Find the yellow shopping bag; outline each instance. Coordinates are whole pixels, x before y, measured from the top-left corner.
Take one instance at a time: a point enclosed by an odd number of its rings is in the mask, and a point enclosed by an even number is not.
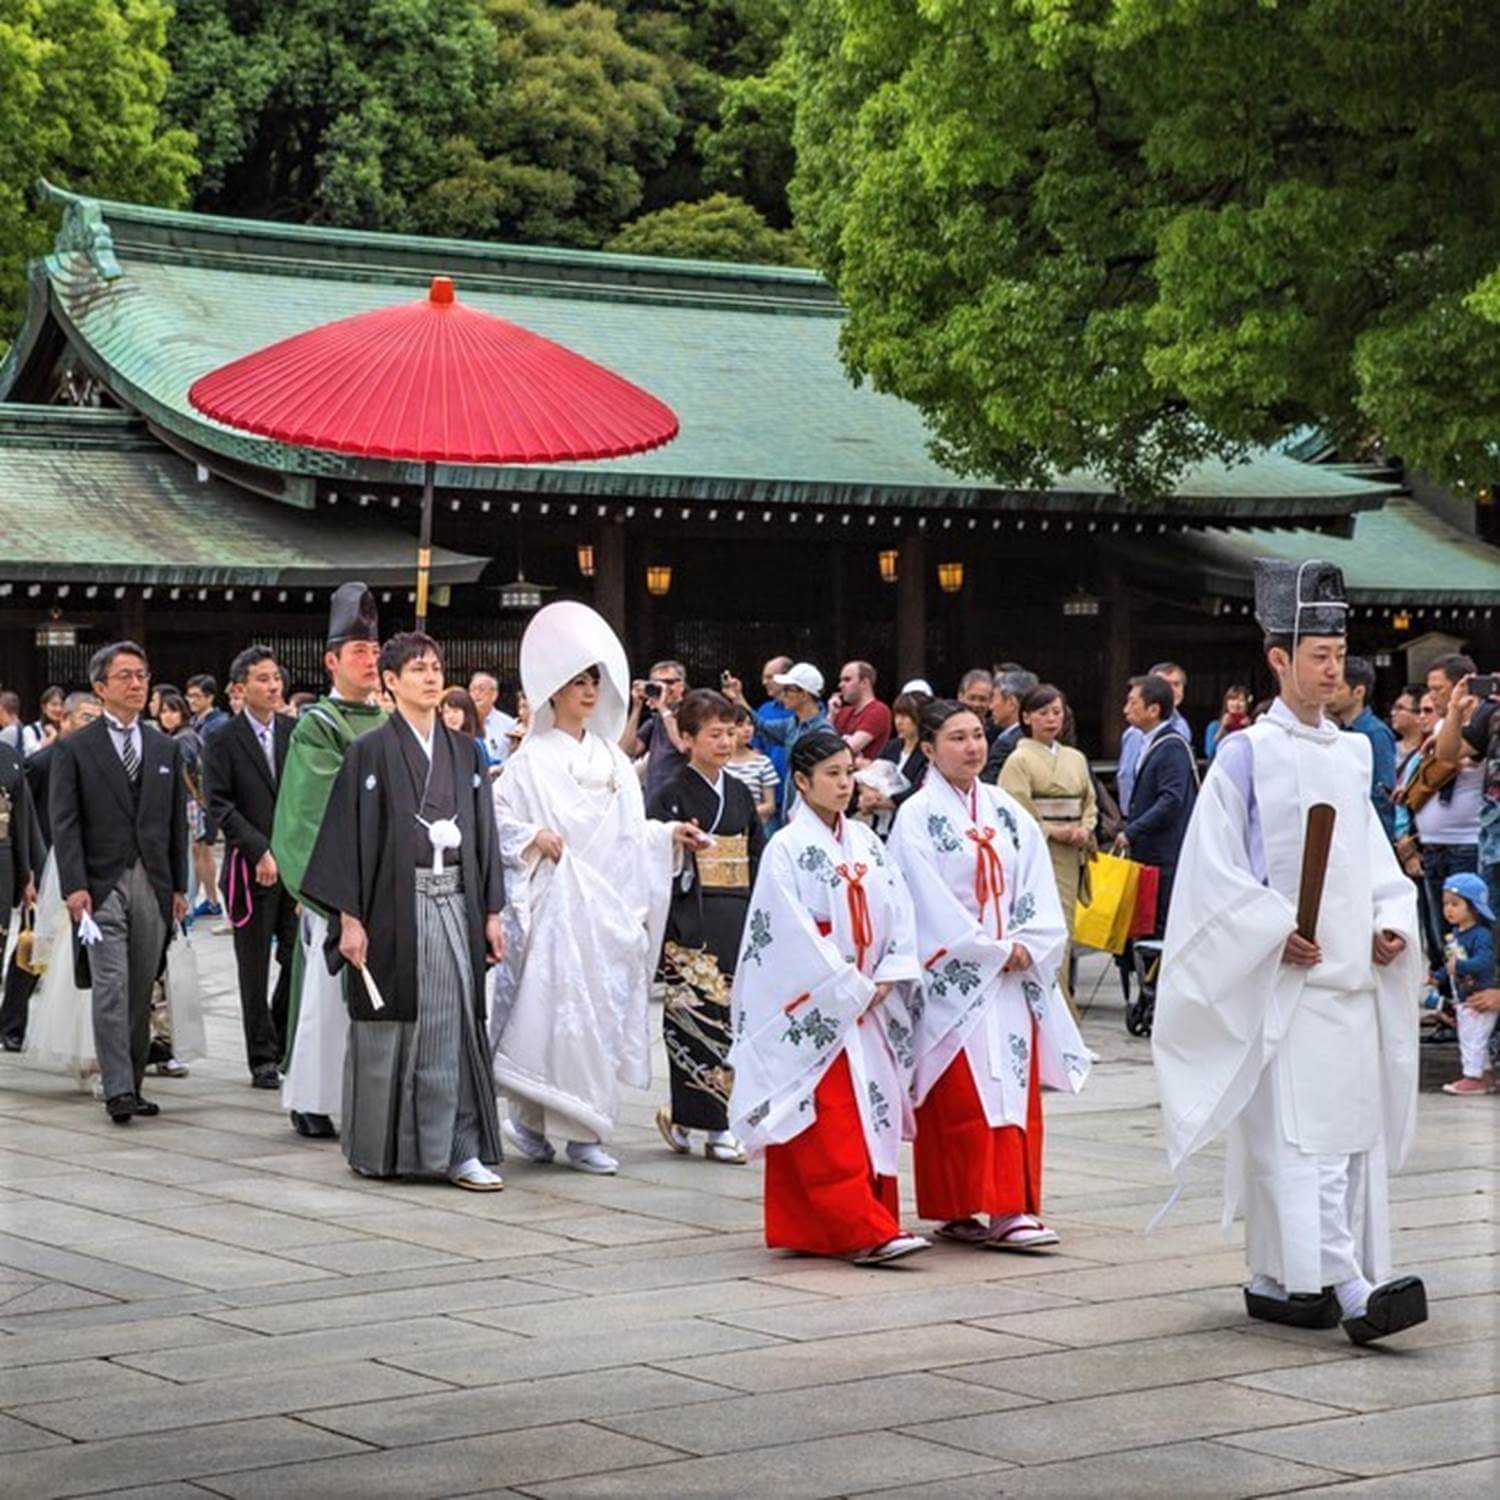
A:
[[[1107,854],[1098,854],[1089,865],[1090,902],[1075,905],[1073,938],[1076,943],[1114,954],[1124,952],[1137,900],[1140,876],[1143,866],[1138,862]]]

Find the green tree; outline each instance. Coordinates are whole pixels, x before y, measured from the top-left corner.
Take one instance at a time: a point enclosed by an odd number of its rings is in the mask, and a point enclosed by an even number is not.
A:
[[[419,226],[429,231],[598,247],[641,203],[643,175],[666,162],[679,130],[668,68],[651,53],[624,40],[610,11],[590,2],[557,8],[538,0],[489,0],[487,14],[498,35],[497,67],[466,130],[442,145],[440,174],[415,207]]]
[[[750,204],[722,192],[701,201],[677,204],[644,215],[624,227],[605,247],[611,251],[678,258],[772,265],[806,265],[805,251],[794,233],[773,229]]]
[[[162,53],[169,6],[156,0],[0,0],[0,347],[20,320],[26,262],[47,249],[55,229],[55,215],[35,208],[34,185],[43,176],[74,189],[94,194],[174,206],[182,201],[196,167],[191,134],[164,124],[161,108],[168,72]]]
[[[796,112],[795,59],[785,50],[764,73],[724,80],[719,93],[717,122],[699,127],[695,143],[706,184],[746,199],[777,228],[788,228],[792,221],[787,191],[796,165],[792,137]]]
[[[1378,445],[1449,481],[1489,481],[1500,459],[1500,321],[1500,282],[1475,291],[1500,265],[1500,8],[1440,0],[1374,5],[1354,0],[981,0],[809,0],[795,31],[798,171],[792,195],[801,232],[851,308],[842,343],[850,370],[920,405],[932,421],[939,456],[959,469],[1029,483],[1081,465],[1106,473],[1132,494],[1158,490],[1195,457],[1234,454],[1307,421],[1321,424],[1346,446]]]

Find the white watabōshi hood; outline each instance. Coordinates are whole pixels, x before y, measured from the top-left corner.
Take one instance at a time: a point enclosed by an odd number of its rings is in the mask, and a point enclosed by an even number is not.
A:
[[[532,716],[532,732],[539,735],[555,727],[550,697],[585,669],[597,665],[601,674],[599,703],[588,727],[610,743],[620,739],[628,714],[631,678],[624,647],[605,619],[589,606],[575,601],[558,601],[539,610],[527,626],[520,645],[520,675]]]

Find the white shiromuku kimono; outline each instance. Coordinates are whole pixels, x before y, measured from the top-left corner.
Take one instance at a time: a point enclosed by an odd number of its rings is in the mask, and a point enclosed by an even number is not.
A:
[[[731,1129],[753,1154],[791,1140],[816,1123],[815,1088],[839,1055],[846,1054],[873,1172],[880,1177],[895,1177],[901,1140],[910,1134],[909,1078],[911,1033],[908,1005],[919,977],[910,900],[878,837],[867,825],[843,817],[833,829],[803,802],[770,842],[760,862],[731,995],[734,1041],[728,1058],[734,1081],[729,1105]],[[879,1006],[869,1009],[878,984],[893,985]]]
[[[1089,1074],[1089,1054],[1056,984],[1068,937],[1045,836],[1030,815],[1003,789],[978,782],[964,795],[934,770],[897,815],[888,848],[906,880],[915,908],[924,989],[914,1015],[914,1100],[919,1106],[960,1053],[965,1053],[989,1126],[1026,1128],[1034,1021],[1039,1081],[1045,1086],[1077,1093]],[[1015,944],[1023,944],[1032,960],[1029,970],[1003,973]]]
[[[1222,744],[1201,794],[1184,843],[1167,931],[1153,1035],[1169,1162],[1181,1182],[1190,1156],[1227,1131],[1225,1226],[1244,1216],[1250,1269],[1279,1281],[1289,1292],[1312,1294],[1357,1274],[1381,1281],[1390,1269],[1386,1174],[1403,1160],[1414,1134],[1418,1063],[1417,995],[1422,965],[1416,902],[1371,804],[1369,742],[1330,725],[1305,726],[1278,700],[1266,717]],[[1316,803],[1332,804],[1337,818],[1317,933],[1324,962],[1311,970],[1283,964],[1282,951],[1295,926],[1307,810]],[[1383,969],[1372,962],[1372,937],[1379,930],[1395,931],[1407,941],[1404,953]]]
[[[618,1120],[621,1085],[644,1089],[650,1085],[649,995],[669,906],[674,853],[671,824],[647,821],[639,778],[618,744],[630,682],[622,647],[602,619],[584,606],[564,602],[535,615],[522,646],[522,679],[533,710],[533,728],[495,783],[495,808],[506,881],[506,959],[493,973],[490,1027],[495,1083],[501,1092],[573,1122],[570,1139],[609,1138]],[[579,741],[554,727],[548,697],[594,664],[601,668],[601,698],[593,725]],[[532,846],[542,828],[560,834],[565,850],[555,863]]]

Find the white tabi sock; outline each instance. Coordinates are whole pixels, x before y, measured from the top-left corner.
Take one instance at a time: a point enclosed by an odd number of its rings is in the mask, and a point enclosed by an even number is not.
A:
[[[1340,1283],[1334,1288],[1345,1320],[1362,1316],[1365,1312],[1370,1294],[1374,1289],[1371,1283],[1361,1276],[1356,1276]]]
[[[1031,1228],[1039,1228],[1039,1222],[1034,1216],[1025,1213],[1005,1215],[990,1215],[989,1224],[992,1235],[1003,1235],[1016,1227]]]
[[[1253,1276],[1248,1289],[1252,1295],[1283,1301],[1289,1300],[1289,1294],[1280,1282],[1268,1276],[1258,1273]]]

